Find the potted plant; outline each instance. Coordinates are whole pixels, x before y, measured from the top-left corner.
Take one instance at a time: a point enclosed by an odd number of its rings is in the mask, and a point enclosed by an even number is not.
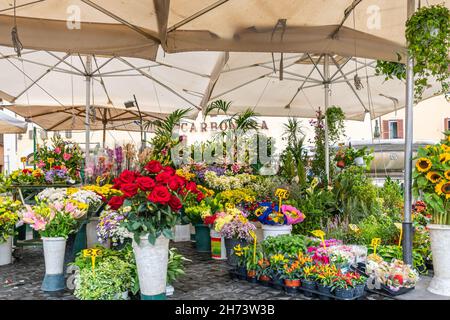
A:
[[[165,299],[169,243],[169,239],[173,237],[172,229],[178,222],[180,218],[180,210],[183,206],[183,202],[194,194],[199,202],[203,199],[203,195],[194,182],[187,182],[184,178],[177,175],[172,167],[162,165],[159,161],[153,160],[144,165],[142,172],[125,170],[114,180],[116,189],[122,191],[123,196],[112,197],[108,204],[116,206],[123,206],[122,210],[128,213],[127,219],[120,224],[133,234],[133,248],[135,255],[141,291],[141,299],[148,300]]]
[[[317,278],[318,284],[317,282],[318,291],[323,294],[325,294],[326,295],[321,295],[318,297],[322,300],[330,300],[330,297],[326,296],[327,295],[331,295],[333,280],[337,274],[337,270],[335,266],[331,265],[318,265],[317,270]]]
[[[279,209],[279,205],[272,202],[259,202],[259,207],[255,210],[255,214],[258,218],[258,219],[262,224],[263,234],[263,238],[265,239],[271,236],[276,236],[281,235],[290,234],[292,229],[292,225],[300,223],[305,219],[305,215],[301,211],[294,207],[290,205],[282,205]]]
[[[316,266],[314,265],[306,265],[302,268],[301,273],[301,280],[302,286],[304,289],[311,290],[317,290],[316,275],[317,277],[316,270]],[[303,294],[307,297],[313,297],[314,295],[313,293],[308,291],[304,291]]]
[[[300,264],[298,260],[294,260],[293,262],[292,260],[287,263],[284,265],[283,280],[284,278],[285,289],[287,293],[296,293],[298,288],[299,286],[300,288],[300,270],[301,272]]]
[[[27,210],[20,215],[23,222],[30,225],[34,230],[39,232],[43,242],[44,255],[45,261],[45,276],[41,288],[44,291],[59,291],[65,289],[64,274],[64,260],[66,248],[66,241],[69,235],[73,233],[77,230],[80,221],[86,214],[86,206],[73,200],[66,199],[62,201],[56,201],[51,203],[39,202],[33,207],[27,206]]]
[[[269,255],[270,271],[271,277],[273,281],[273,284],[274,288],[279,289],[279,290],[283,288],[283,284],[284,282],[282,277],[284,270],[284,266],[288,261],[284,254],[278,253],[270,256]]]
[[[450,296],[450,252],[444,244],[450,244],[450,131],[445,132],[446,139],[440,143],[433,146],[428,146],[424,148],[419,148],[413,175],[414,180],[413,189],[416,196],[421,196],[427,206],[428,211],[432,214],[432,224],[427,225],[430,234],[434,273],[433,278],[429,285],[428,290],[433,293],[446,296]]]
[[[247,250],[244,251],[245,259],[247,274],[247,281],[251,282],[252,283],[256,283],[257,281],[257,276],[256,272],[258,265],[258,260],[257,255],[258,257],[258,252],[255,253],[255,249],[253,245],[249,245]]]
[[[237,260],[232,250],[237,245],[245,246],[248,243],[254,243],[254,234],[255,226],[248,221],[248,220],[240,210],[236,208],[227,208],[226,211],[217,213],[217,217],[215,221],[215,231],[219,232],[221,236],[225,238],[225,244],[227,260],[227,263],[232,266],[237,266]]]
[[[0,266],[5,265],[12,263],[12,238],[14,235],[14,230],[15,226],[19,219],[18,215],[18,211],[23,207],[20,201],[14,201],[8,197],[0,197]]]
[[[344,274],[340,271],[332,278],[332,282],[331,284],[332,290],[337,298],[346,299],[348,299],[353,298],[354,294],[354,285],[350,274]]]
[[[354,289],[354,297],[362,297],[364,294],[365,287],[367,279],[368,278],[356,272],[352,272],[350,273],[352,278]]]
[[[271,281],[270,273],[271,269],[269,268],[270,266],[270,261],[266,258],[260,253],[258,260],[257,265],[256,273],[259,281],[265,286],[269,286],[269,282]]]
[[[195,240],[196,248],[198,252],[211,252],[211,246],[210,229],[208,225],[203,223],[203,218],[211,215],[211,210],[210,206],[203,202],[198,205],[193,206],[189,206],[185,208],[185,212],[187,216],[193,225],[195,229]]]
[[[247,274],[246,263],[246,251],[250,249],[249,248],[248,246],[242,247],[241,244],[237,244],[233,249],[233,252],[236,257],[237,264],[235,269],[237,273],[238,278],[242,280],[246,279]]]

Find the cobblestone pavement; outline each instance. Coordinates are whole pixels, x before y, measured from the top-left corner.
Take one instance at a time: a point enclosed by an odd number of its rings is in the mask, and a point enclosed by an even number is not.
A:
[[[225,261],[212,260],[209,253],[198,253],[189,241],[182,243],[174,243],[173,246],[177,247],[180,253],[192,261],[184,263],[186,275],[182,277],[173,284],[175,291],[173,295],[167,298],[174,300],[186,299],[197,300],[206,300],[210,299],[227,300],[244,300],[261,299],[284,300],[304,300],[308,299],[301,294],[289,295],[277,290],[257,284],[250,283],[244,280],[231,279],[228,272],[229,268]],[[58,293],[44,293],[39,289],[44,275],[44,262],[42,248],[25,248],[21,259],[16,260],[13,264],[0,267],[0,300],[72,300],[76,299],[69,290]],[[378,295],[367,295],[367,299],[373,300],[386,299]]]

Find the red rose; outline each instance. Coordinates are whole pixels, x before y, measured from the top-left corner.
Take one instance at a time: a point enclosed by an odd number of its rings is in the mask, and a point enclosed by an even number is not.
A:
[[[177,211],[181,209],[182,207],[181,200],[180,202],[179,198],[173,195],[171,195],[170,199],[168,203],[168,204],[173,211]]]
[[[141,189],[143,191],[149,191],[155,186],[155,182],[152,178],[148,177],[138,177],[136,180],[136,182],[140,190]]]
[[[114,196],[109,200],[108,204],[112,210],[116,210],[120,208],[124,202],[125,198],[121,196]]]
[[[127,183],[121,185],[121,189],[120,189],[126,197],[132,197],[136,195],[138,191],[138,185],[134,183]]]
[[[189,191],[194,193],[198,191],[197,188],[197,187],[196,183],[192,182],[188,182],[186,185],[186,189]]]
[[[169,188],[174,191],[178,190],[179,188],[185,184],[185,180],[184,178],[177,175],[173,175],[175,176],[172,176],[168,183]]]
[[[155,179],[157,182],[167,184],[172,179],[173,175],[169,172],[160,172],[155,178]]]
[[[121,190],[120,189],[122,182],[118,179],[120,178],[114,178],[113,181],[114,184],[112,188],[117,190]]]
[[[138,177],[141,175],[137,172],[136,172],[128,170],[124,170],[120,175],[118,178],[118,180],[121,184],[134,183],[137,177]]]
[[[175,169],[173,169],[173,168],[169,166],[165,166],[164,168],[163,166],[163,171],[166,172],[173,174],[171,175],[175,174]]]
[[[197,202],[201,202],[205,197],[205,196],[202,192],[198,192],[197,195],[197,199],[196,197]]]
[[[163,168],[160,162],[155,160],[152,160],[145,165],[144,169],[150,173],[157,173],[161,172]]]
[[[161,185],[158,185],[154,187],[154,188],[147,198],[150,201],[155,203],[166,204],[168,203],[171,197],[170,193],[166,187]]]
[[[403,283],[403,279],[402,275],[398,274],[394,276],[394,279],[397,280],[400,285],[404,284]]]
[[[61,166],[57,165],[58,166],[53,166],[52,169],[57,170],[61,170]]]

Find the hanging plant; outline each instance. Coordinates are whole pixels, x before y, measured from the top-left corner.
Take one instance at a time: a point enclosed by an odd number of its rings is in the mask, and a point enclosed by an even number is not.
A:
[[[328,128],[330,144],[334,144],[338,142],[343,135],[345,138],[345,126],[344,122],[345,118],[345,114],[340,107],[336,106],[332,106],[327,109],[326,113]]]
[[[389,61],[377,60],[377,65],[376,63],[375,71],[376,75],[381,75],[381,74],[385,75],[385,81],[396,78],[399,80],[403,80],[406,79],[406,65],[399,62],[393,62]],[[401,57],[398,53],[398,61],[400,61]]]
[[[450,10],[442,5],[434,5],[436,6],[423,7],[414,13],[406,23],[406,30],[405,34],[408,45],[409,54],[414,58],[415,62],[413,71],[415,76],[415,99],[420,100],[424,91],[428,86],[428,79],[430,76],[435,78],[441,85],[440,93],[448,92],[450,83],[449,78],[450,74],[449,72],[450,26]]]

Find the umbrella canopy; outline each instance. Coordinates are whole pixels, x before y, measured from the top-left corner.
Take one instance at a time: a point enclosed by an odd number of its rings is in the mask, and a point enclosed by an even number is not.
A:
[[[227,54],[214,52],[205,52],[165,54],[161,48],[155,61],[133,58],[116,57],[108,58],[93,56],[91,60],[91,71],[87,70],[86,57],[64,53],[25,50],[21,57],[17,57],[12,48],[0,47],[0,89],[10,104],[62,108],[86,105],[86,81],[88,77],[91,83],[90,90],[90,104],[97,106],[123,106],[125,102],[132,100],[135,94],[141,111],[149,113],[167,114],[179,108],[191,108],[194,117],[201,108],[204,96],[209,92],[210,78],[217,68],[217,64],[222,65],[223,57]]]
[[[85,130],[85,125],[86,107],[83,105],[71,107],[43,106],[43,105],[13,105],[3,107],[19,115],[28,121],[36,124],[48,131]],[[91,130],[110,130],[137,131],[141,130],[139,122],[140,118],[139,112],[135,109],[118,108],[105,106],[92,105],[91,118],[90,124]],[[144,121],[159,119],[164,119],[166,115],[157,113],[142,112],[141,114]]]
[[[15,118],[9,115],[2,111],[0,111],[0,134],[17,134],[15,133],[21,134],[25,133],[27,130],[27,123],[24,121]]]
[[[336,105],[342,108],[348,120],[364,120],[366,114],[370,114],[372,119],[404,107],[405,103],[405,81],[391,80],[385,81],[385,76],[375,74],[376,61],[372,60],[334,55],[326,57],[329,68],[329,77],[324,76],[325,55],[293,54],[284,54],[284,65],[280,71],[280,54],[276,54],[274,61],[270,53],[231,53],[227,62],[216,82],[211,94],[210,101],[221,99],[232,102],[230,112],[234,113],[250,107],[263,116],[287,116],[309,118],[314,118],[319,108],[324,112],[324,85],[328,83],[329,105]],[[425,98],[432,97],[436,89],[432,87],[427,89],[423,96]]]
[[[19,37],[24,47],[34,49],[147,58],[152,59],[156,57],[158,42],[168,52],[194,51],[291,52],[325,53],[397,61],[397,53],[404,55],[405,41],[404,32],[407,13],[407,1],[377,0],[368,1],[356,0],[277,0],[133,0],[127,1],[117,0],[16,0],[16,21]],[[0,44],[11,45],[11,29],[14,25],[14,12],[11,0],[0,0]],[[443,0],[427,0],[427,5],[440,4]],[[444,4],[450,8],[450,3]]]

